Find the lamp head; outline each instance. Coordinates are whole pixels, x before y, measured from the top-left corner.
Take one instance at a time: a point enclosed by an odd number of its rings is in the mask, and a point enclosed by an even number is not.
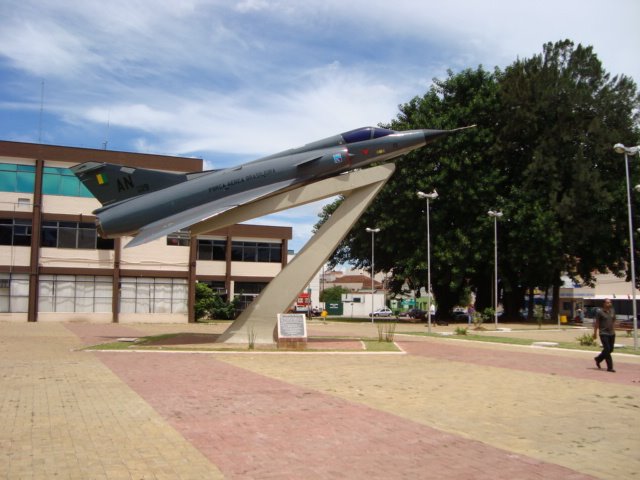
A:
[[[380,232],[380,228],[371,228],[367,227],[366,230],[369,233],[376,233]]]
[[[618,143],[613,146],[615,152],[621,154],[625,153],[629,155],[634,155],[640,151],[640,147],[639,146],[627,147],[621,143]]]
[[[503,216],[503,212],[499,211],[490,210],[487,212],[489,216],[496,218],[502,217]]]
[[[422,199],[430,199],[432,200],[438,197],[439,196],[436,190],[435,189],[430,193],[426,193],[419,191],[417,192],[417,196]]]

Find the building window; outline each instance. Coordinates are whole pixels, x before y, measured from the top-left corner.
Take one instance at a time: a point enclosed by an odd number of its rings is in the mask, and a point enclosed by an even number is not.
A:
[[[77,177],[73,173],[70,169],[64,168],[48,167],[44,167],[43,182],[43,194],[94,198],[93,196]]]
[[[35,177],[35,166],[29,165],[21,165],[5,163],[0,163],[0,191],[20,193],[34,193]]]
[[[253,294],[257,295],[269,284],[265,282],[235,282],[235,286],[234,290],[236,294]]]
[[[225,301],[227,301],[228,296],[227,293],[226,284],[224,281],[202,280],[198,280],[198,282],[208,285],[212,291]]]
[[[232,261],[253,262],[266,262],[279,263],[282,261],[281,248],[281,243],[254,242],[234,241],[232,243]]]
[[[130,277],[121,278],[120,313],[179,313],[186,314],[188,310],[187,304],[188,298],[188,285],[186,279],[174,278]]]
[[[200,260],[223,261],[226,259],[226,240],[216,240],[198,239],[197,259]]]
[[[168,235],[167,238],[167,245],[172,246],[190,246],[190,233],[187,231],[179,231]]]
[[[28,274],[0,273],[0,313],[19,313],[28,312],[29,280]]]
[[[71,196],[93,198],[92,194],[88,190],[72,172],[71,170],[66,168],[44,167],[43,180],[43,194]],[[0,191],[14,192],[19,193],[34,193],[35,177],[35,166],[31,165],[23,165],[7,163],[0,163]]]
[[[235,282],[234,291],[234,296],[238,302],[238,310],[241,311],[246,309],[249,305],[268,284],[264,282]]]
[[[61,221],[44,221],[42,224],[42,230],[41,247],[63,248],[112,250],[114,247],[114,239],[103,239],[97,235],[96,226],[92,223],[73,222]]]
[[[23,246],[31,246],[31,241],[32,227],[31,220],[23,219],[0,219],[0,245]]]
[[[108,276],[56,275],[41,275],[39,283],[39,312],[111,312],[113,291],[112,278]]]

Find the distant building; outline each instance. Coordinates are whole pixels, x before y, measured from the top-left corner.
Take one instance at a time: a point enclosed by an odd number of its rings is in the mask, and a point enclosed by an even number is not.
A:
[[[350,293],[343,295],[343,301],[344,305],[343,312],[343,316],[368,316],[371,311],[385,306],[387,298],[387,291],[384,286],[384,283],[375,279],[373,281],[374,294],[372,303],[372,281],[371,277],[362,270],[350,270],[345,272],[337,270],[321,271],[317,275],[319,286],[318,291],[334,287],[342,287]],[[384,275],[379,273],[379,278],[384,279]]]
[[[206,282],[226,298],[239,297],[243,305],[248,304],[287,263],[288,242],[292,237],[292,228],[240,224],[199,236],[191,241],[187,235],[179,232],[142,246],[123,249],[129,238],[106,240],[97,235],[92,211],[101,206],[70,171],[69,166],[88,161],[105,162],[177,172],[201,171],[204,164],[201,159],[0,141],[0,320],[25,321],[52,321],[83,320],[97,322],[181,322],[194,321],[195,282]]]
[[[332,282],[325,284],[325,289],[329,285],[335,287],[341,287],[353,292],[371,291],[372,285],[372,280],[370,276],[360,273],[356,274],[345,274],[335,278]],[[382,290],[384,285],[380,282],[374,279],[373,282],[373,290]]]
[[[625,317],[632,316],[633,305],[631,287],[631,282],[622,277],[617,277],[611,273],[595,274],[595,283],[594,287],[583,286],[573,283],[567,275],[562,278],[563,282],[559,292],[560,300],[560,315],[565,317],[569,320],[576,316],[578,309],[582,309],[584,313],[592,311],[594,307],[601,307],[604,299],[611,299],[617,315]],[[636,289],[637,312],[640,312],[640,291]]]

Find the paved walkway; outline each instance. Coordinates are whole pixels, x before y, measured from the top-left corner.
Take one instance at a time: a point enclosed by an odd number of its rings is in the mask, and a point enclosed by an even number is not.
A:
[[[184,331],[219,333],[225,326],[205,325],[150,325],[26,324],[0,323],[0,478],[107,478],[111,479],[208,478],[347,478],[528,479],[639,478],[640,359],[615,355],[617,374],[595,370],[591,353],[558,351],[397,336],[407,355],[336,355],[315,353],[296,355],[159,353],[85,352],[73,349],[120,337]],[[309,327],[331,335],[376,334],[374,325],[326,325]]]
[[[219,469],[178,432],[168,426],[164,418],[104,364],[96,355],[71,350],[82,345],[77,336],[61,324],[0,323],[0,479],[87,479],[224,478]]]

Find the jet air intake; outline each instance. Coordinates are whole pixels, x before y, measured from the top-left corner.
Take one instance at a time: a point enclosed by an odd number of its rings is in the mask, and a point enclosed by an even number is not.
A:
[[[308,171],[312,176],[317,177],[347,169],[351,167],[351,160],[348,148],[344,148],[332,149],[328,151],[320,152],[310,158],[296,164],[296,166],[303,175],[306,175]]]

